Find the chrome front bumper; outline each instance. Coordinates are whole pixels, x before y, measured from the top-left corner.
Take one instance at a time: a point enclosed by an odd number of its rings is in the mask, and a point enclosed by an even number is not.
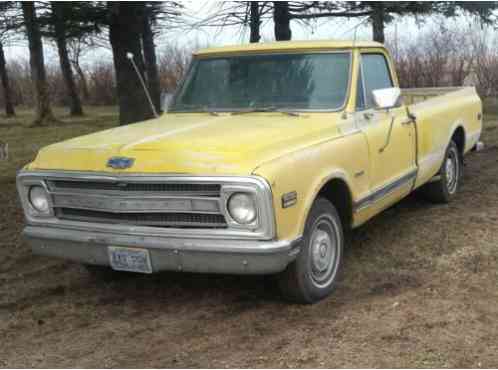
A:
[[[41,226],[27,226],[22,232],[35,254],[62,258],[87,264],[104,265],[109,265],[107,246],[117,246],[143,248],[149,250],[153,272],[164,271],[178,271],[212,273],[243,274],[269,274],[283,271],[290,262],[294,260],[299,250],[299,239],[291,241],[265,241],[218,239],[180,238],[153,236],[129,235]]]

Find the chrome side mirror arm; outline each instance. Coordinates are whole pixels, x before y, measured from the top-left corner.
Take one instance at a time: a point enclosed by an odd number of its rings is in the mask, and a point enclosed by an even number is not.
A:
[[[385,144],[379,149],[379,153],[381,153],[387,148],[390,143],[392,132],[393,127],[395,120],[395,116],[393,116],[392,115],[391,120],[388,133]]]

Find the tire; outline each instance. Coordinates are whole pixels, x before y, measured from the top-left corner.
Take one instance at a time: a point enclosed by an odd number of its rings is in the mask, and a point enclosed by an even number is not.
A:
[[[421,189],[424,197],[429,200],[435,203],[449,203],[456,194],[461,183],[463,172],[463,165],[462,157],[455,142],[451,141],[446,151],[443,163],[438,173],[439,179],[436,181],[428,183]]]
[[[345,238],[340,218],[333,204],[324,198],[320,197],[315,200],[307,219],[300,251],[296,258],[283,272],[278,275],[278,284],[281,292],[285,299],[298,303],[311,304],[323,299],[332,293],[336,283],[342,263]]]

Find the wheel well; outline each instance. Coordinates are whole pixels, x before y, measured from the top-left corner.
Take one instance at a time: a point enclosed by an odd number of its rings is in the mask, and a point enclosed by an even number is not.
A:
[[[456,144],[461,156],[463,157],[464,152],[465,148],[465,134],[464,130],[460,125],[455,131],[453,134],[452,139],[455,143]]]
[[[344,180],[336,178],[329,181],[324,185],[323,185],[318,194],[318,196],[322,196],[331,202],[335,206],[340,217],[344,228],[347,229],[351,228],[352,224],[352,198],[351,193],[347,184]]]

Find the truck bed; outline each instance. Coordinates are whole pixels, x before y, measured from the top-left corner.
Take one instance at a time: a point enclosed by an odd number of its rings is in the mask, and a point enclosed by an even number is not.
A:
[[[404,101],[406,105],[411,105],[439,96],[444,95],[468,88],[469,87],[463,86],[457,86],[455,87],[439,87],[417,88],[406,88],[401,90]]]
[[[418,133],[417,148],[417,158],[419,167],[417,182],[418,187],[434,176],[440,168],[448,143],[458,127],[462,127],[464,136],[461,141],[463,154],[469,151],[478,141],[482,127],[482,105],[474,87],[463,86],[459,87],[406,88],[401,90],[404,102],[409,108],[410,112],[416,116]]]

